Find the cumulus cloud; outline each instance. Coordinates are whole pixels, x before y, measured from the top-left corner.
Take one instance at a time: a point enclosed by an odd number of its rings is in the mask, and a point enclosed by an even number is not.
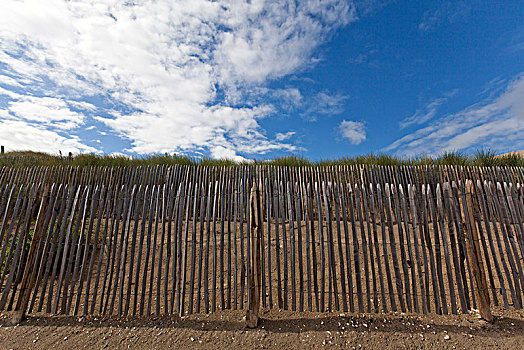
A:
[[[351,121],[343,120],[339,126],[339,130],[343,138],[347,139],[351,144],[358,145],[366,139],[366,128],[364,122],[355,121]]]
[[[17,118],[18,123],[52,132],[67,130],[70,134],[59,134],[65,138],[82,128],[89,128],[93,121],[101,122],[130,144],[128,151],[140,153],[162,152],[205,153],[218,157],[235,157],[239,154],[265,153],[274,150],[295,150],[296,146],[266,136],[258,121],[273,115],[274,107],[263,102],[245,106],[242,92],[265,87],[268,82],[311,67],[316,62],[315,51],[337,29],[356,19],[354,5],[344,0],[266,1],[148,0],[137,2],[103,1],[96,0],[80,1],[49,0],[44,3],[36,0],[13,1],[7,0],[0,2],[0,90],[10,107],[8,116]],[[283,97],[299,102],[301,97],[299,90],[289,89],[281,92]],[[77,150],[90,148],[82,140],[71,136]],[[45,121],[38,119],[46,109],[52,118]],[[21,143],[13,143],[14,147],[23,147]]]
[[[524,148],[524,74],[521,74],[508,83],[505,90],[494,98],[490,98],[480,103],[475,104],[457,113],[444,116],[436,119],[426,126],[404,136],[382,150],[388,152],[392,151],[406,156],[423,154],[430,155],[436,155],[445,151],[460,150],[470,150],[474,147],[484,147],[499,151],[515,150]]]
[[[0,138],[5,145],[7,150],[35,150],[55,154],[62,150],[65,155],[65,152],[82,153],[97,153],[97,149],[86,145],[80,141],[79,137],[71,134],[64,136],[57,132],[49,130],[45,126],[32,124],[17,120],[7,120],[3,119],[0,131]]]

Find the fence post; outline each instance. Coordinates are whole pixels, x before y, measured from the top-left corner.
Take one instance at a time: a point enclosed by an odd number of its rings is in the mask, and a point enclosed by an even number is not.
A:
[[[249,328],[257,328],[261,294],[260,292],[261,280],[261,268],[262,264],[261,259],[263,227],[262,218],[260,192],[257,186],[257,181],[254,181],[250,194],[250,208],[251,212],[250,219],[250,223],[251,229],[249,233],[251,246],[249,258],[252,266],[248,272],[250,275],[248,289],[248,293],[250,293],[250,298],[248,298],[246,317],[246,326]]]
[[[472,198],[473,185],[471,180],[466,180],[465,186],[466,202],[465,204],[470,225],[470,230],[467,229],[466,224],[464,224],[464,230],[467,236],[466,240],[469,259],[471,263],[473,271],[473,280],[475,284],[475,292],[479,305],[480,317],[489,322],[493,322],[493,317],[490,310],[490,301],[486,277],[479,242],[479,237],[473,213],[474,208]]]
[[[4,154],[5,150],[4,146],[2,144],[0,147],[0,153],[3,154]]]
[[[33,266],[37,255],[38,255],[37,249],[44,235],[45,228],[43,228],[45,212],[47,206],[48,192],[48,185],[46,185],[44,191],[38,213],[34,232],[24,270],[20,288],[20,292],[14,311],[12,319],[12,324],[18,324],[24,319],[31,292],[34,286],[36,271]]]

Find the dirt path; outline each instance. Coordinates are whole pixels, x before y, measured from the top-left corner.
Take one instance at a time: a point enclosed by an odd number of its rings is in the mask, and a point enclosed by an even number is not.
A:
[[[433,315],[423,316],[410,314],[362,315],[281,312],[274,310],[262,315],[263,319],[258,329],[246,331],[242,319],[243,311],[222,311],[209,315],[191,315],[180,320],[166,317],[136,318],[116,318],[57,316],[34,316],[17,326],[9,325],[11,313],[0,313],[0,349],[70,349],[91,348],[100,349],[129,348],[133,349],[194,348],[222,349],[239,348],[303,349],[331,346],[346,349],[359,348],[377,349],[386,348],[443,348],[456,349],[497,347],[503,349],[524,349],[524,311],[493,311],[497,318],[495,324],[488,324],[478,319],[476,315],[441,316]]]

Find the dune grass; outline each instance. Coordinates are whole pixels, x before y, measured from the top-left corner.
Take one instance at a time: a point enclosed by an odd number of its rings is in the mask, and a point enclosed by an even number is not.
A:
[[[228,159],[194,158],[181,155],[151,155],[139,157],[134,157],[119,155],[108,155],[82,154],[71,157],[58,156],[40,152],[22,151],[8,152],[0,155],[0,166],[46,166],[61,165],[84,166],[133,166],[156,165],[176,165],[235,166],[253,164],[267,164],[277,166],[324,166],[361,164],[370,165],[390,165],[395,166],[406,165],[410,166],[423,165],[453,165],[476,166],[524,166],[524,157],[514,154],[498,156],[491,150],[480,150],[471,156],[460,152],[446,152],[436,157],[400,157],[384,154],[371,154],[352,157],[344,157],[337,159],[313,161],[301,156],[284,156],[266,160],[262,160],[238,162]]]

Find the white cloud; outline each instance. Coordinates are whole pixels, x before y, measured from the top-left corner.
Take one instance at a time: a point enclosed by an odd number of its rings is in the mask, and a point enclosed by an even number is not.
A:
[[[211,157],[217,159],[226,159],[233,160],[237,162],[247,161],[247,159],[243,157],[236,155],[236,153],[230,149],[220,146],[213,148],[211,153]]]
[[[8,151],[13,150],[36,150],[44,152],[56,154],[60,149],[64,155],[69,152],[78,153],[82,152],[97,153],[98,150],[82,143],[77,136],[69,134],[66,136],[61,135],[57,132],[49,130],[42,126],[27,123],[22,121],[14,120],[2,120],[2,126],[0,129],[0,138]]]
[[[318,116],[325,115],[330,116],[340,114],[344,111],[344,104],[348,97],[348,96],[341,94],[336,94],[332,95],[325,92],[320,92],[312,97],[308,102],[308,106],[306,110],[301,116],[305,117],[315,121]]]
[[[399,124],[400,128],[403,129],[414,124],[422,124],[434,118],[437,112],[439,107],[443,104],[448,101],[448,99],[456,94],[458,90],[455,89],[445,94],[445,96],[433,100],[427,104],[422,108],[417,110],[413,115],[402,120]]]
[[[452,24],[458,21],[466,21],[471,11],[471,6],[465,2],[467,1],[449,1],[437,5],[437,7],[424,12],[423,17],[418,27],[421,32],[428,32],[433,30],[440,25],[446,23]]]
[[[284,141],[290,139],[292,136],[296,134],[296,132],[292,131],[285,133],[276,133],[275,138],[278,141]]]
[[[345,120],[340,123],[339,128],[340,134],[341,132],[342,137],[348,139],[352,144],[357,145],[364,141],[366,138],[366,128],[364,122],[354,121],[347,121]]]
[[[82,124],[85,116],[69,109],[65,101],[59,99],[48,97],[39,98],[41,97],[22,96],[22,98],[9,102],[8,107],[8,111],[19,119],[42,124],[65,130],[75,128]]]
[[[516,150],[524,148],[524,74],[520,74],[511,82],[507,84],[506,90],[497,97],[473,105],[457,113],[448,115],[438,119],[426,126],[397,140],[382,150],[387,151],[394,151],[405,156],[425,154],[430,155],[436,155],[445,151],[460,150],[467,150],[473,148],[488,148],[498,151]]]
[[[274,89],[271,93],[272,96],[276,98],[281,100],[283,104],[287,104],[289,106],[297,107],[301,105],[303,101],[303,97],[299,89],[295,88],[288,88],[286,89]]]
[[[0,84],[9,85],[15,87],[23,87],[23,85],[15,79],[9,76],[0,74]]]
[[[89,127],[90,120],[68,112],[68,117],[51,108],[43,98],[50,97],[63,101],[59,112],[70,108],[114,117],[95,118],[111,128],[121,137],[132,142],[129,151],[141,153],[162,152],[207,152],[213,155],[245,153],[263,153],[274,150],[295,150],[295,146],[267,138],[257,120],[272,116],[272,107],[259,103],[253,106],[236,107],[242,91],[264,86],[267,82],[306,69],[315,63],[315,49],[327,40],[333,31],[356,19],[353,4],[343,0],[273,1],[226,1],[188,0],[184,1],[148,0],[138,2],[49,0],[44,3],[36,0],[14,1],[0,1],[0,53],[1,73],[29,86],[21,93],[25,101],[31,96],[39,96],[32,109],[25,105],[13,105],[21,119],[34,122],[45,108],[52,110],[54,127],[70,128]],[[103,102],[93,107],[80,100],[92,97]],[[290,98],[300,99],[300,92],[290,90]]]
[[[96,111],[97,109],[98,108],[94,105],[90,103],[88,103],[84,101],[67,101],[68,105],[74,108],[86,111]]]
[[[314,49],[323,42],[327,33],[326,28],[335,28],[347,24],[355,16],[353,7],[347,2],[334,0],[322,1],[308,1],[294,2],[288,1],[258,2],[254,1],[251,5],[231,6],[231,16],[227,17],[225,22],[233,30],[222,33],[222,38],[215,55],[220,68],[219,72],[223,79],[229,83],[235,82],[258,83],[264,82],[268,78],[273,79],[287,75],[301,68],[306,64],[312,64],[311,58]]]

